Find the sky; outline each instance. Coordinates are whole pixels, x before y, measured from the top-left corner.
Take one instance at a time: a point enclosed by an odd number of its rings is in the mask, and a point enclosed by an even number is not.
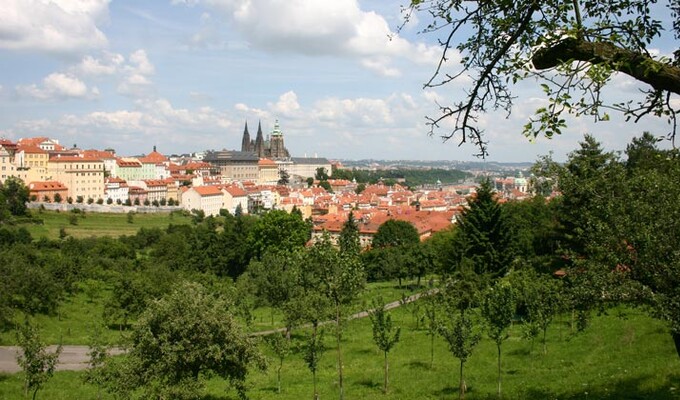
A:
[[[253,138],[260,122],[266,136],[278,120],[291,155],[337,159],[435,160],[477,160],[475,147],[429,136],[425,116],[436,116],[437,102],[450,103],[464,94],[464,81],[433,90],[422,87],[434,71],[440,55],[436,34],[418,34],[426,22],[421,15],[396,33],[403,19],[400,6],[407,0],[53,0],[0,0],[0,136],[14,141],[24,137],[47,136],[68,147],[114,149],[120,155],[146,154],[155,146],[166,155],[217,149],[239,150],[245,122]],[[671,130],[665,121],[650,117],[634,125],[613,113],[611,121],[594,124],[588,119],[570,120],[568,130],[553,139],[539,138],[532,142],[522,135],[522,127],[535,109],[545,103],[535,81],[524,82],[514,89],[515,107],[509,118],[502,110],[485,115],[479,120],[489,142],[489,160],[503,162],[531,162],[552,151],[554,159],[564,160],[586,133],[594,134],[608,150],[623,150],[630,139],[646,130],[661,136]],[[609,89],[619,98],[639,98],[637,83],[624,76],[615,76]],[[668,54],[677,43],[661,43],[658,52]]]

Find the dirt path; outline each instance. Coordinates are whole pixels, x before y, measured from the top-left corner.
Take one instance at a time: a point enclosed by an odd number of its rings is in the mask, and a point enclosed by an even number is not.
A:
[[[76,370],[83,370],[87,368],[89,346],[80,345],[64,345],[62,349],[56,369],[59,371]],[[12,373],[19,372],[21,369],[17,363],[16,359],[20,349],[16,346],[0,346],[0,373]],[[412,295],[403,300],[394,301],[385,305],[385,309],[394,309],[406,303],[411,303],[429,292],[424,292]],[[284,332],[285,328],[256,332],[249,334],[252,336],[263,336],[279,332]],[[349,319],[358,319],[368,317],[368,311],[363,311],[351,315]],[[109,353],[113,355],[121,354],[125,351],[119,348],[112,348]],[[48,346],[48,352],[54,352],[57,346]],[[332,323],[332,321],[327,321],[322,324]]]

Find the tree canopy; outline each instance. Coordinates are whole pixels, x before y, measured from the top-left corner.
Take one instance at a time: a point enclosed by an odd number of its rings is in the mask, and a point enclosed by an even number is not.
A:
[[[437,87],[456,81],[470,82],[460,100],[450,105],[440,105],[440,115],[428,118],[431,135],[443,128],[442,138],[449,139],[455,137],[462,143],[468,140],[479,147],[479,155],[486,156],[487,150],[482,128],[478,123],[479,116],[490,110],[500,109],[510,113],[514,100],[512,86],[521,80],[537,78],[548,100],[548,105],[538,108],[524,128],[524,133],[530,137],[559,134],[566,125],[565,114],[589,116],[597,121],[609,119],[607,110],[617,110],[636,121],[648,114],[667,118],[671,125],[671,135],[675,136],[678,108],[672,99],[680,93],[680,48],[672,54],[655,54],[653,49],[659,39],[677,40],[680,36],[680,4],[678,0],[655,1],[641,0],[607,1],[576,0],[570,1],[503,0],[481,1],[459,0],[413,0],[405,10],[406,24],[414,15],[421,19],[424,13],[430,22],[423,32],[440,34],[441,57],[435,71],[424,87]],[[608,104],[600,94],[616,72],[623,73],[644,84],[646,88],[641,99]],[[447,62],[460,59],[460,69],[449,73]],[[451,127],[443,122],[452,119]]]

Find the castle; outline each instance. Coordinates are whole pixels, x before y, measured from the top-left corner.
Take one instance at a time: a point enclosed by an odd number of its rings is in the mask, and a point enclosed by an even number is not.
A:
[[[244,152],[254,153],[260,158],[268,158],[278,160],[289,159],[290,157],[289,151],[285,148],[284,143],[283,134],[280,128],[278,120],[276,120],[273,131],[268,135],[267,140],[264,139],[261,126],[261,123],[258,123],[257,135],[255,140],[251,140],[248,130],[247,122],[246,122],[242,140],[241,151]]]

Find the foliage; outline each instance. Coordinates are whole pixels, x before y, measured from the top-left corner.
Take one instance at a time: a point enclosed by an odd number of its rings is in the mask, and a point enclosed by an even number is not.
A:
[[[384,354],[384,379],[383,392],[388,393],[389,377],[389,371],[388,354],[399,341],[401,332],[401,327],[394,327],[392,323],[392,318],[385,308],[383,298],[378,298],[373,301],[373,309],[369,311],[369,316],[371,320],[373,332],[373,339],[376,345]]]
[[[285,170],[280,170],[279,173],[279,179],[277,182],[278,185],[282,185],[284,186],[288,185],[290,180],[290,176],[288,172]]]
[[[410,222],[401,220],[389,219],[380,225],[373,239],[372,244],[374,248],[380,248],[413,244],[417,244],[420,239],[417,229]]]
[[[202,380],[205,374],[213,374],[229,381],[238,390],[240,397],[245,398],[245,379],[249,369],[253,365],[264,369],[264,360],[256,348],[254,342],[245,335],[234,319],[227,300],[214,296],[198,284],[185,283],[163,299],[151,303],[136,324],[131,336],[131,349],[125,360],[127,370],[120,379],[123,386],[129,384],[145,397],[197,398],[202,387]]]
[[[278,359],[279,363],[277,369],[277,392],[281,394],[281,372],[285,358],[291,353],[291,344],[290,340],[283,335],[278,333],[274,333],[274,334],[266,336],[265,340],[274,353]]]
[[[19,331],[17,340],[22,353],[17,356],[18,363],[25,375],[25,384],[24,386],[26,394],[33,392],[32,398],[35,400],[37,393],[53,375],[59,355],[62,349],[60,344],[54,353],[47,353],[46,346],[41,340],[39,334],[38,329],[30,323],[27,318]]]
[[[593,118],[597,121],[609,119],[606,109],[612,108],[637,121],[647,114],[668,119],[675,135],[677,106],[672,103],[673,94],[680,94],[680,52],[675,52],[675,59],[651,53],[652,42],[658,37],[680,37],[680,26],[677,22],[680,6],[676,0],[651,3],[645,0],[632,0],[612,2],[582,1],[542,1],[528,0],[514,1],[412,0],[406,10],[406,19],[428,20],[425,32],[442,32],[440,61],[425,87],[435,87],[471,78],[463,98],[452,105],[440,105],[440,116],[428,118],[432,134],[445,126],[442,136],[447,139],[458,136],[461,143],[469,140],[478,147],[480,156],[487,155],[486,143],[478,121],[480,116],[490,110],[501,109],[510,114],[513,104],[512,86],[523,80],[537,80],[548,99],[548,106],[539,108],[523,130],[528,137],[559,135],[566,124],[566,114]],[[601,94],[615,72],[624,73],[649,86],[642,99],[607,105]],[[460,60],[460,69],[450,72],[446,62],[452,59]],[[671,17],[662,19],[658,16],[670,13]],[[452,128],[443,122],[452,119]],[[460,56],[452,56],[455,50]]]
[[[2,183],[0,183],[0,221],[6,220],[11,216],[23,216],[27,215],[27,211],[26,204],[29,199],[29,189],[26,187],[21,179],[14,177],[9,177]]]
[[[468,202],[468,206],[462,213],[458,221],[458,229],[460,233],[456,236],[454,262],[460,264],[463,258],[472,264],[475,272],[481,275],[489,275],[493,277],[503,276],[510,268],[516,253],[513,240],[513,233],[502,208],[498,203],[489,180],[484,180],[477,190],[475,197]],[[453,264],[454,269],[461,266]]]
[[[342,228],[339,239],[339,245],[341,253],[348,253],[356,255],[360,253],[361,249],[359,237],[359,232],[358,223],[354,216],[353,212],[350,211],[349,215]]]
[[[254,257],[261,257],[267,249],[277,248],[285,250],[290,250],[304,246],[310,238],[311,234],[311,227],[297,213],[290,213],[280,210],[272,210],[262,215],[257,219],[248,236],[248,245]]]
[[[487,331],[489,338],[495,342],[498,352],[498,395],[501,396],[501,346],[508,336],[508,331],[512,323],[515,312],[515,293],[508,281],[498,280],[495,285],[487,288],[482,297],[481,308],[481,314],[486,323]]]
[[[324,331],[322,330],[317,330],[315,327],[305,342],[303,349],[303,359],[313,376],[313,398],[316,400],[319,398],[317,387],[317,371],[319,366],[319,362],[325,349],[323,341]]]
[[[466,387],[464,376],[464,368],[465,364],[480,340],[479,323],[475,308],[478,289],[473,275],[458,274],[455,278],[448,282],[443,292],[446,306],[446,313],[438,330],[439,335],[445,340],[452,355],[459,360],[459,399],[464,398]]]
[[[103,326],[95,325],[90,339],[88,357],[89,355],[88,367],[83,378],[84,382],[97,386],[97,398],[101,400],[101,390],[105,382],[106,377],[104,372],[104,368],[107,356],[108,347],[102,339],[102,332]]]

